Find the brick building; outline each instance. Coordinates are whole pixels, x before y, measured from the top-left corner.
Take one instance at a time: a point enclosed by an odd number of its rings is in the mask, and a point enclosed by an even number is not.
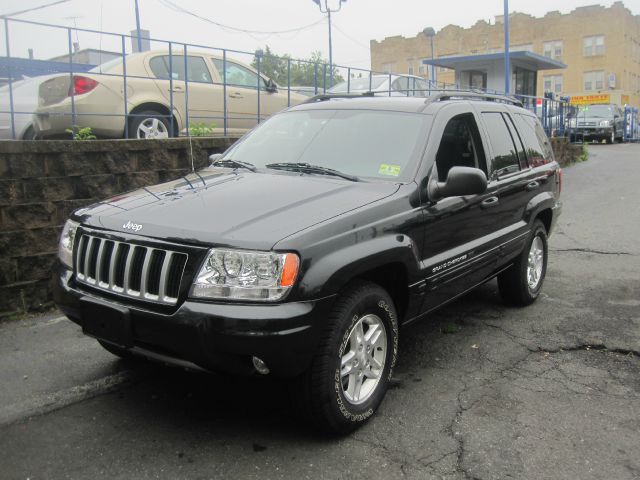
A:
[[[547,91],[570,96],[577,100],[581,97],[599,98],[602,102],[609,98],[612,103],[640,105],[640,15],[635,15],[619,1],[608,8],[596,5],[577,8],[565,15],[555,10],[540,18],[521,13],[510,13],[510,51],[528,51],[557,60],[568,66],[562,70],[547,70],[537,73],[536,89],[538,97]],[[440,30],[433,39],[435,58],[486,54],[502,52],[504,48],[503,16],[496,16],[494,24],[481,20],[469,28],[449,25]],[[370,40],[372,71],[413,74],[429,79],[430,67],[422,64],[422,60],[431,58],[430,41],[422,32],[411,38],[399,36],[388,37],[381,41]],[[440,82],[455,83],[454,70],[436,67],[435,78]]]

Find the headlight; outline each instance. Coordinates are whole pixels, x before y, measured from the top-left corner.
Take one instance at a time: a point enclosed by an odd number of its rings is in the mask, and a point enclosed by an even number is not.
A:
[[[191,297],[210,299],[225,299],[271,301],[276,301],[284,297],[293,285],[297,276],[299,264],[299,257],[293,253],[259,252],[216,248],[210,250],[206,259],[191,289]]]
[[[607,127],[611,126],[611,122],[608,120],[604,120],[600,122],[599,126],[602,127]]]
[[[73,267],[73,249],[75,233],[79,224],[71,220],[67,220],[62,231],[59,242],[58,255],[61,262],[68,267]]]

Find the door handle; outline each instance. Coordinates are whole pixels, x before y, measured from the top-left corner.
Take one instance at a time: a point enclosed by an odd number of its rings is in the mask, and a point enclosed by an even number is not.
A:
[[[529,183],[528,183],[525,188],[528,191],[532,191],[538,188],[539,188],[540,184],[538,181],[533,181]]]
[[[487,198],[481,202],[481,208],[486,209],[486,208],[490,208],[498,205],[499,201],[498,197],[494,196]]]
[[[183,88],[178,86],[175,86],[172,88],[168,90],[175,93],[182,93],[184,92]]]
[[[238,92],[233,92],[228,94],[229,98],[243,98],[242,94]]]

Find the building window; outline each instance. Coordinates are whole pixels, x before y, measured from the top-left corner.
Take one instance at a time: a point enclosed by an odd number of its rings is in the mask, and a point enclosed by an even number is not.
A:
[[[408,61],[407,67],[407,71],[409,75],[413,75],[414,73],[414,66],[412,61]]]
[[[562,93],[563,83],[563,75],[549,75],[544,77],[544,92],[553,92],[557,94]]]
[[[563,41],[550,41],[543,43],[543,55],[550,58],[557,60],[561,60],[563,51]]]
[[[382,66],[383,73],[387,73],[385,74],[392,73],[395,69],[395,63],[383,63]]]
[[[584,73],[584,91],[591,91],[595,90],[598,91],[604,89],[604,71],[592,71]]]
[[[430,60],[430,58],[422,58],[424,59],[420,59],[420,61],[418,69],[418,74],[421,75],[428,75],[429,67],[430,66],[422,63],[425,60]]]
[[[583,42],[584,50],[584,56],[588,56],[603,55],[605,46],[604,45],[604,35],[584,37],[584,44]]]

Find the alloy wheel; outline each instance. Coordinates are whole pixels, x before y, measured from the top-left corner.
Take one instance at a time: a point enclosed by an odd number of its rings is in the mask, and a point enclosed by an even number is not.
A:
[[[351,329],[347,342],[349,350],[341,357],[341,383],[344,396],[348,402],[355,405],[363,403],[373,395],[380,381],[385,364],[387,353],[387,333],[383,321],[377,315],[369,314],[359,319]]]
[[[530,289],[535,290],[541,281],[544,263],[544,247],[542,239],[537,235],[532,242],[528,256],[527,275],[527,282]]]

